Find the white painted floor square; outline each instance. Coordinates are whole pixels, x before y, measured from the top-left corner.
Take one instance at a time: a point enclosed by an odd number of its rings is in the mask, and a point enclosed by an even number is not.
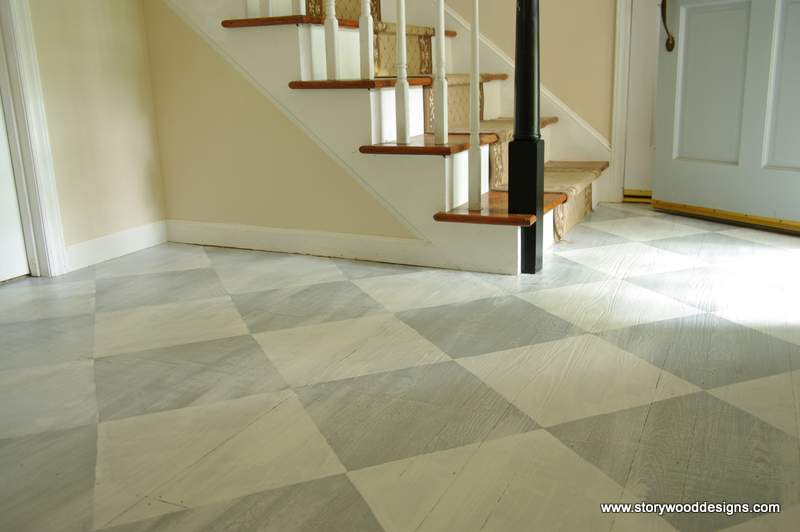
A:
[[[418,273],[362,279],[354,281],[362,290],[393,312],[451,304],[505,295],[502,289],[482,280],[477,276],[467,273],[439,270],[430,270]]]
[[[669,272],[706,266],[703,262],[691,257],[657,249],[642,243],[627,243],[556,253],[560,256],[607,274],[620,278],[643,275]]]
[[[475,357],[460,359],[459,363],[544,427],[633,407],[660,400],[696,392],[698,388],[593,335],[586,335]]]
[[[620,280],[605,281],[546,290],[517,296],[589,332],[600,332],[696,314],[702,311],[651,291]]]
[[[641,242],[660,239],[692,235],[706,232],[707,231],[667,220],[660,217],[644,216],[636,218],[630,218],[589,223],[584,224],[588,227],[614,234],[631,240]]]
[[[138,307],[119,311],[97,313],[95,329],[95,356],[104,356],[182,344],[240,335],[250,333],[229,296],[217,298],[153,306]]]
[[[378,520],[387,532],[437,532],[448,530],[467,532],[490,530],[499,532],[527,530],[566,530],[573,531],[610,529],[614,516],[602,514],[599,509],[600,502],[617,502],[623,489],[597,469],[571,451],[548,433],[542,430],[397,461],[353,472],[348,475],[369,504]]]
[[[798,309],[798,297],[800,297],[800,286],[796,283],[775,282],[776,278],[767,275],[763,283],[743,283],[742,290],[729,300],[724,308],[716,313],[721,317],[798,345],[800,345],[800,309]]]
[[[122,524],[287,485],[344,472],[344,469],[291,390],[201,406],[101,423],[98,432],[98,451],[95,502],[95,522],[98,527]]]
[[[450,360],[449,357],[407,325],[391,315],[376,316],[257,334],[255,338],[286,381],[293,386],[300,386]]]

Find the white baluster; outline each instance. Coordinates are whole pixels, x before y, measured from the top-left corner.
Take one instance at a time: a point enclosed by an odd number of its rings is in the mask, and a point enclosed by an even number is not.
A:
[[[338,55],[339,49],[338,29],[339,27],[335,9],[335,0],[325,0],[325,30],[326,52],[327,76],[329,80],[335,80],[340,78],[340,68]]]
[[[469,210],[480,210],[481,206],[481,157],[480,134],[480,76],[479,45],[480,39],[479,18],[479,0],[473,0],[473,15],[471,41],[470,117],[470,139],[469,162]]]
[[[306,15],[306,0],[292,0],[292,15]]]
[[[448,85],[446,77],[445,25],[445,0],[437,0],[437,13],[436,17],[435,38],[436,44],[434,61],[436,65],[436,69],[434,79],[434,106],[435,120],[434,125],[435,143],[439,145],[448,143]]]
[[[410,89],[408,81],[407,53],[406,30],[406,19],[405,0],[397,0],[397,19],[396,23],[397,29],[397,53],[396,57],[397,63],[396,104],[397,144],[410,144],[410,139],[409,129],[410,117],[409,97]]]
[[[272,17],[272,11],[271,0],[260,0],[260,7],[261,15],[259,16],[266,17]]]
[[[359,21],[360,41],[361,79],[375,79],[374,54],[374,45],[373,41],[374,35],[374,26],[371,11],[371,0],[361,0],[361,15]]]

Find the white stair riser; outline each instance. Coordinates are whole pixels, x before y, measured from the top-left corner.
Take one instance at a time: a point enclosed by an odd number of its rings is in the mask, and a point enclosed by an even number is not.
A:
[[[452,187],[447,199],[446,208],[448,210],[467,203],[469,198],[469,151],[463,151],[451,157],[452,161],[448,181],[450,186]],[[481,146],[481,193],[489,192],[489,145]]]
[[[371,144],[393,142],[397,140],[396,116],[396,97],[394,88],[383,88],[371,91],[372,107],[372,131]],[[413,136],[424,134],[424,112],[423,89],[418,86],[411,86],[409,92],[409,103],[410,111],[409,134]]]
[[[544,215],[544,239],[543,248],[546,250],[551,248],[555,245],[555,240],[554,211],[550,211]]]
[[[301,80],[323,80],[328,79],[327,68],[327,60],[325,30],[324,26],[308,25],[299,26],[301,35],[300,44],[302,52],[300,63],[301,67]],[[341,79],[360,79],[360,42],[358,29],[340,27],[337,32],[339,48],[339,66],[341,74]]]

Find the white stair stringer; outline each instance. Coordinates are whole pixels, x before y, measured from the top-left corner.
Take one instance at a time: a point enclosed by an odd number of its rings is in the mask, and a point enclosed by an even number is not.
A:
[[[280,109],[407,226],[418,239],[393,246],[365,247],[342,255],[353,258],[495,273],[516,274],[519,270],[519,228],[506,226],[441,223],[432,220],[435,213],[466,201],[467,151],[451,156],[365,155],[358,152],[359,146],[394,140],[394,89],[366,90],[294,90],[289,88],[289,82],[317,69],[309,66],[314,54],[313,64],[325,64],[318,56],[318,48],[309,46],[311,25],[296,25],[248,28],[232,30],[220,27],[222,19],[242,17],[240,0],[220,0],[216,2],[198,2],[194,0],[167,0],[168,5],[224,58],[234,66]],[[422,87],[411,87],[412,108],[411,135],[422,134],[424,127]],[[483,148],[485,190],[488,191],[488,149]],[[354,63],[358,69],[357,54]]]

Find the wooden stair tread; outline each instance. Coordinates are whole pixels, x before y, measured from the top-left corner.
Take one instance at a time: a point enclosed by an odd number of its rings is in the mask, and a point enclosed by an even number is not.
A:
[[[501,141],[508,142],[513,139],[514,122],[513,119],[501,118],[481,121],[480,129],[481,133],[489,133],[496,134]],[[541,117],[540,127],[542,129],[559,121],[558,117],[555,116]],[[468,128],[451,128],[450,131],[456,134],[469,134]]]
[[[397,77],[388,77],[384,78],[377,78],[373,80],[354,79],[342,80],[321,80],[299,81],[293,81],[289,83],[289,87],[293,89],[304,90],[334,89],[374,89],[379,88],[394,87],[397,81]],[[408,78],[409,86],[427,86],[432,85],[433,79],[429,76],[416,76]]]
[[[553,125],[559,122],[559,118],[556,116],[547,116],[541,118],[541,123],[540,128],[544,128],[550,125]]]
[[[545,166],[545,170],[553,172],[592,172],[599,177],[602,172],[609,168],[609,161],[548,161]]]
[[[398,144],[394,142],[360,146],[359,151],[364,154],[409,155],[431,155],[448,156],[468,150],[470,146],[469,134],[451,134],[446,145],[435,144],[434,134],[425,134],[412,137],[409,144]],[[498,137],[493,134],[481,134],[481,145],[493,144],[498,141]]]
[[[469,74],[447,74],[446,77],[449,86],[469,85],[471,76]],[[487,83],[493,81],[503,81],[509,79],[508,74],[502,73],[481,73],[481,83]]]
[[[570,202],[571,198],[576,197],[601,176],[603,169],[608,167],[608,163],[603,161],[580,161],[576,162],[566,161],[553,161],[545,163],[544,188],[546,194],[563,194],[566,198],[564,203]]]
[[[291,16],[259,17],[222,20],[222,26],[226,28],[237,28],[260,27],[289,25],[304,24],[324,25],[324,17],[302,15],[289,15]],[[358,28],[359,24],[358,20],[344,19],[339,18],[339,27]]]
[[[222,26],[226,28],[243,28],[277,26],[303,24],[324,25],[324,17],[304,15],[293,15],[289,16],[263,17],[232,19],[222,20]],[[435,35],[435,28],[413,26],[409,25],[407,28],[407,35]],[[338,21],[340,27],[351,28],[359,28],[359,20],[339,18]],[[394,24],[378,23],[375,28],[375,33],[388,33],[394,28]],[[446,30],[444,34],[448,37],[453,37],[457,36],[457,32],[450,30]]]
[[[445,212],[439,212],[434,215],[434,220],[442,222],[480,224],[487,225],[499,225],[523,227],[532,226],[536,221],[536,214],[508,214],[508,192],[498,191],[492,191],[482,195],[481,201],[482,205],[480,211],[470,211],[467,203]],[[544,212],[547,213],[553,210],[559,205],[565,202],[567,198],[565,194],[555,193],[544,193]]]
[[[502,130],[509,129],[513,131],[514,125],[514,118],[498,118],[496,119],[486,120],[482,122],[482,127],[485,126],[488,128],[494,128],[498,130]],[[540,118],[540,128],[544,128],[559,122],[559,118],[556,116],[545,116]]]

